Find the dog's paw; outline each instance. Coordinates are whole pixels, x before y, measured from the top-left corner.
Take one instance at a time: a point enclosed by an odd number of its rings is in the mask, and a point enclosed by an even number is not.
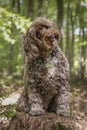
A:
[[[29,114],[33,116],[37,116],[45,114],[45,110],[42,108],[43,107],[38,104],[36,104],[32,106],[29,112]]]

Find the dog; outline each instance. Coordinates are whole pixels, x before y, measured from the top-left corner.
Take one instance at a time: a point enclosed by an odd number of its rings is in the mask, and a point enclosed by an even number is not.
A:
[[[70,104],[69,93],[70,89],[69,80],[69,64],[67,59],[64,54],[60,48],[58,44],[60,40],[60,34],[56,25],[48,20],[44,18],[37,18],[32,24],[27,31],[24,37],[23,47],[24,51],[25,62],[24,71],[24,90],[21,97],[18,102],[17,109],[19,111],[25,111],[29,113],[31,115],[36,116],[45,114],[47,112],[53,112],[59,115],[65,116],[69,116],[70,114],[70,107],[69,102]]]

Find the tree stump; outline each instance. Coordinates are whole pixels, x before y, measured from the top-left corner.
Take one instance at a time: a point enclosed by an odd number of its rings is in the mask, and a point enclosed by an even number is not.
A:
[[[45,115],[37,116],[30,116],[29,114],[22,112],[18,112],[20,113],[16,113],[16,116],[15,114],[11,121],[8,128],[5,130],[85,130],[85,127],[83,123],[81,126],[81,121],[82,123],[81,119],[80,122],[77,120],[71,117],[67,117],[57,116],[56,114],[52,113],[46,113]]]

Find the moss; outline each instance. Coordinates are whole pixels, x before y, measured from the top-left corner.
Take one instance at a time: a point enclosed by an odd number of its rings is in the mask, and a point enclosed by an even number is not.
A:
[[[4,113],[3,113],[7,118],[11,118],[14,114],[15,112],[13,110],[9,110],[7,111]]]
[[[5,97],[9,94],[5,93],[1,93],[0,95],[0,99],[1,98]]]

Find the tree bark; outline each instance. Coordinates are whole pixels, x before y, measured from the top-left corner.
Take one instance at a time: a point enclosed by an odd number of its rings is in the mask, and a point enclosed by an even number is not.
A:
[[[41,16],[42,14],[42,10],[43,0],[38,0],[38,16]]]
[[[79,120],[79,121],[73,118],[68,117],[64,117],[58,116],[52,113],[40,116],[30,116],[29,114],[25,113],[21,112],[23,113],[16,113],[16,114],[12,119],[7,129],[5,130],[78,130],[82,129],[80,130],[85,130],[85,127],[83,123],[82,125],[82,120]]]
[[[20,0],[17,0],[17,12],[20,13]]]
[[[61,41],[60,45],[63,50],[63,21],[64,9],[63,11],[64,7],[63,0],[56,0],[57,6],[57,22],[61,35]]]
[[[32,21],[34,17],[34,1],[32,0],[27,0],[26,3],[26,16],[27,18],[30,17]]]
[[[84,80],[85,79],[86,67],[86,46],[82,45],[84,46],[81,46],[81,80]]]
[[[72,12],[73,14],[72,9],[70,9],[70,12],[71,24],[72,35],[71,40],[71,50],[70,61],[71,71],[71,75],[73,75],[72,68],[73,70],[74,58],[74,38],[75,40],[74,33],[74,27],[75,17],[74,19],[75,15],[73,18],[73,16]]]
[[[14,0],[12,0],[12,3],[11,8],[14,8],[15,6],[16,1]]]
[[[70,61],[70,54],[69,56],[70,52],[70,31],[69,33],[70,29],[70,1],[68,1],[67,6],[67,14],[66,18],[67,16],[66,23],[66,50],[65,48],[66,55],[69,61]]]

